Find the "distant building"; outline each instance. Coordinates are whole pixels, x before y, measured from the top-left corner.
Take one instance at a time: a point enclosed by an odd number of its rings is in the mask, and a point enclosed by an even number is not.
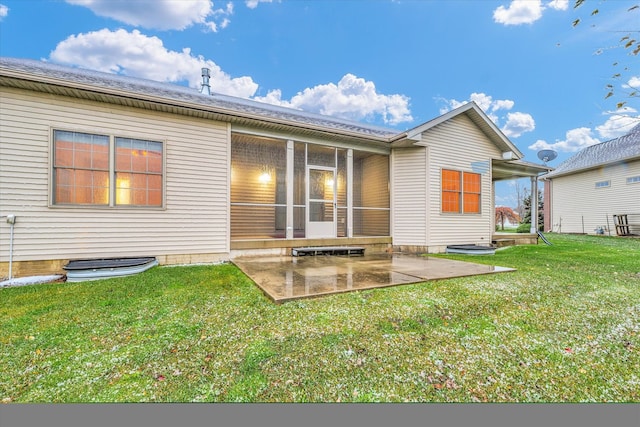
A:
[[[544,183],[545,230],[564,233],[607,234],[640,234],[640,123],[625,135],[584,149],[562,163],[553,171],[541,177]],[[622,217],[630,226],[616,229],[615,224]]]

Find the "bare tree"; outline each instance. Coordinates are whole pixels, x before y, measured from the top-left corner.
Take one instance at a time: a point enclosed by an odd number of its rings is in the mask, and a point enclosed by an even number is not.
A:
[[[632,28],[625,28],[618,30],[612,30],[621,34],[618,47],[623,49],[629,56],[635,57],[640,54],[640,29]],[[633,75],[632,65],[637,66],[637,62],[633,61],[625,66],[624,61],[616,61],[613,65],[616,71],[612,76],[613,81],[619,81],[624,79],[624,74],[629,75]],[[640,98],[640,87],[633,86],[630,82],[623,85],[626,91],[624,95],[629,99]],[[617,94],[613,84],[607,84],[605,99],[612,97]],[[636,17],[640,12],[640,3],[628,8],[626,12],[633,13]],[[574,9],[579,10],[586,2],[586,0],[574,0]],[[627,104],[627,100],[619,100],[616,104],[617,109],[622,109]],[[600,13],[600,9],[596,8],[590,12],[590,17],[596,16]],[[577,18],[571,23],[575,28],[584,20]],[[616,2],[610,2],[612,7],[617,7]],[[599,3],[602,7],[605,3],[600,1]],[[640,22],[639,19],[636,23]]]
[[[522,186],[518,180],[515,180],[515,186],[514,186],[516,194],[517,201],[517,205],[514,211],[522,218],[524,215],[525,209],[524,204],[524,200],[528,195],[529,190],[526,186]]]

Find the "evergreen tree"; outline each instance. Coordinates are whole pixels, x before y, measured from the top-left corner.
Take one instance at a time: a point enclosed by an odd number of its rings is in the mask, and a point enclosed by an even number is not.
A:
[[[542,192],[538,190],[538,217],[537,226],[538,230],[542,231],[544,224],[543,199]],[[524,198],[523,203],[525,212],[521,223],[531,223],[531,195]]]

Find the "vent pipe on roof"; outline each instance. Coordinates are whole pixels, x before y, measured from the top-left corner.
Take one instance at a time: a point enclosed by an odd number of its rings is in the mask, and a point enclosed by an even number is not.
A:
[[[202,81],[203,79],[202,86],[200,92],[201,93],[203,93],[207,95],[211,95],[210,84],[209,85],[210,76],[210,72],[209,68],[203,68],[201,69],[202,73]]]

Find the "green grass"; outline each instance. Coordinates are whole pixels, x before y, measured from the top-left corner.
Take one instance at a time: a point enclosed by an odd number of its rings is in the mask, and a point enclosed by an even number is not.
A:
[[[501,226],[497,225],[495,229],[496,232],[513,233],[515,233],[518,227],[519,226],[506,226],[505,224],[504,231]]]
[[[554,246],[521,246],[500,250],[493,256],[446,255],[445,257],[517,268],[518,272],[454,279],[342,294],[275,305],[233,265],[178,267],[157,267],[132,277],[79,283],[57,283],[0,289],[0,399],[5,402],[477,402],[640,402],[640,240],[587,236],[548,235]]]

